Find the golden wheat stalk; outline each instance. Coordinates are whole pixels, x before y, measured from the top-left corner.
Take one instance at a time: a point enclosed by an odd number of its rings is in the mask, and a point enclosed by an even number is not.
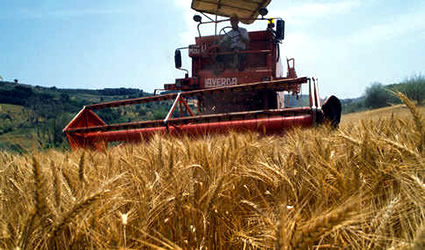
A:
[[[425,144],[425,131],[423,125],[423,119],[422,115],[421,115],[413,102],[406,96],[402,93],[400,92],[396,92],[399,97],[403,102],[409,109],[413,117],[413,119],[415,123],[417,131],[420,135],[420,140],[418,144],[418,151],[423,152]]]
[[[331,212],[313,219],[311,220],[301,227],[295,232],[291,242],[291,246],[295,249],[308,249],[312,247],[315,243],[319,241],[322,236],[326,233],[330,232],[332,229],[346,221],[354,207],[353,204],[332,211]]]
[[[36,214],[40,217],[46,215],[47,205],[45,201],[44,193],[45,195],[46,193],[45,184],[43,178],[41,174],[40,166],[38,160],[37,160],[34,155],[33,160],[33,175],[35,186],[34,193],[34,197],[36,210]]]
[[[425,249],[425,223],[423,223],[421,227],[417,230],[414,241],[413,242],[411,248],[413,250],[421,250]]]
[[[342,138],[343,138],[356,145],[357,146],[361,145],[362,143],[360,141],[353,138],[345,134],[339,134],[341,135],[337,135]]]
[[[56,207],[59,209],[61,205],[61,186],[57,168],[56,167],[53,161],[51,161],[51,167],[53,178],[53,191],[55,199]]]
[[[64,214],[56,224],[53,229],[50,237],[48,240],[50,248],[51,247],[55,248],[55,246],[54,242],[59,234],[79,215],[84,211],[88,209],[95,203],[103,197],[108,191],[109,190],[103,190],[101,191],[96,193],[84,199],[75,205],[73,207],[71,210]]]
[[[403,145],[399,143],[386,138],[380,138],[380,140],[376,140],[374,141],[378,142],[381,140],[394,147],[403,152],[407,153],[412,156],[413,156],[420,162],[422,162],[422,157],[417,153],[411,149],[410,149],[405,145]]]
[[[385,249],[416,245],[422,247],[421,243],[424,220],[424,189],[423,157],[418,148],[418,130],[413,118],[398,122],[393,118],[342,126],[339,132],[330,133],[320,129],[308,130],[292,130],[282,137],[254,137],[243,134],[208,136],[198,140],[157,138],[150,142],[113,148],[101,153],[86,151],[83,167],[79,167],[83,151],[62,153],[55,151],[37,153],[36,158],[40,164],[45,158],[52,162],[50,173],[46,172],[41,163],[36,171],[31,155],[15,155],[0,153],[0,248],[74,248],[78,249],[113,248],[136,248],[233,249],[270,248],[291,249],[296,248],[325,249],[340,248],[361,249],[374,248]],[[128,170],[125,177],[107,187],[114,191],[96,195],[105,179],[117,175]],[[349,200],[359,204],[358,211],[343,210]],[[45,202],[44,221],[36,213],[37,207],[44,206],[39,202]],[[132,211],[131,220],[124,215],[117,221],[117,211]],[[43,194],[35,193],[37,180],[41,178]],[[51,209],[50,200],[60,208]],[[4,225],[14,227],[3,231]]]
[[[55,240],[64,229],[73,222],[75,218],[76,218],[98,201],[106,197],[106,194],[110,193],[110,190],[105,188],[108,186],[116,182],[128,173],[125,172],[109,180],[105,181],[100,189],[96,192],[90,195],[76,204],[56,222],[49,236],[47,241],[50,248],[56,248]]]
[[[65,181],[65,186],[64,184],[65,190],[69,191],[68,192],[70,196],[71,195],[73,200],[75,200],[75,196],[77,191],[77,188],[75,188],[71,178],[70,177],[65,171],[65,169],[64,168],[61,172],[62,176]]]
[[[79,166],[78,171],[79,180],[82,184],[85,183],[84,173],[85,169],[85,152],[84,150],[81,156],[79,161],[79,165],[77,166]]]
[[[28,215],[27,219],[25,221],[22,232],[18,237],[17,240],[17,246],[21,248],[19,249],[27,249],[27,245],[31,237],[31,234],[33,230],[34,225],[34,221],[36,216],[37,215],[36,210],[31,210]]]

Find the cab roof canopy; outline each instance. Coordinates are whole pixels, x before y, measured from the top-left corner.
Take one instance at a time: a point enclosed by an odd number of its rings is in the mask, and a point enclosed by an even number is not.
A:
[[[253,23],[254,20],[242,20],[245,19],[253,19],[258,17],[259,13],[259,9],[267,6],[272,0],[192,0],[192,9],[202,12],[222,16],[229,17],[233,15],[237,15],[241,21],[246,24]]]

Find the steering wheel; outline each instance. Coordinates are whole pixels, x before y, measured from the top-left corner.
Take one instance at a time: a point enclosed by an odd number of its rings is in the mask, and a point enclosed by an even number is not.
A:
[[[219,31],[219,35],[221,35],[223,32],[225,36],[228,32],[225,31],[225,30],[230,28],[231,29],[233,28],[230,26],[226,26],[224,27]]]
[[[216,40],[213,45],[209,46],[209,47],[206,52],[206,55],[211,56],[215,54],[220,48],[220,44],[219,41],[221,40]],[[219,35],[222,35],[223,32],[225,36],[226,35],[227,35],[226,29],[232,29],[232,27],[230,26],[225,26],[219,31]],[[234,39],[234,37],[230,38],[233,39]],[[214,60],[212,61],[215,61],[215,57]]]

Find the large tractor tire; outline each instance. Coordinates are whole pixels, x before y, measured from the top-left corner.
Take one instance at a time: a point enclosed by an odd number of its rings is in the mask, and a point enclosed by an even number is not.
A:
[[[331,96],[327,98],[322,106],[323,117],[325,121],[329,122],[333,128],[338,128],[341,118],[342,106],[340,100],[336,97],[332,95],[333,96]]]

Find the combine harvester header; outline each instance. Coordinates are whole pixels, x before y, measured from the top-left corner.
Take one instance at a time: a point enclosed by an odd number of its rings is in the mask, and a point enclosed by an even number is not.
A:
[[[201,15],[195,15],[194,20],[197,24],[198,34],[193,45],[175,50],[175,67],[186,72],[184,78],[176,79],[174,83],[163,85],[166,93],[152,96],[90,105],[84,107],[64,129],[72,149],[83,148],[102,148],[109,143],[118,142],[137,142],[148,139],[157,133],[169,134],[175,136],[184,135],[195,136],[232,131],[256,131],[263,134],[282,134],[288,129],[295,126],[306,127],[328,121],[335,127],[339,124],[341,113],[341,102],[334,96],[329,97],[321,107],[316,78],[298,77],[295,71],[295,59],[286,59],[287,74],[283,75],[283,70],[279,44],[284,40],[285,24],[281,18],[265,18],[268,12],[265,8],[271,1],[238,0],[234,1],[226,0],[216,1],[192,0],[192,8],[210,20],[203,22]],[[95,111],[109,108],[160,102],[170,100],[170,107],[166,116],[159,120],[140,121],[112,124],[105,123]],[[226,47],[222,41],[229,40],[233,44],[234,34],[243,33],[243,29],[239,29],[237,25],[239,20],[247,25],[257,21],[267,22],[264,30],[246,32],[249,38],[243,49]],[[298,99],[303,83],[308,85],[308,105],[293,106],[293,100]],[[188,70],[182,68],[181,50],[187,50],[192,62],[191,77]],[[201,27],[209,24],[214,25],[215,35],[202,36]],[[218,20],[218,16],[230,17],[231,26],[220,27],[223,23],[227,23],[229,19]],[[216,15],[210,18],[206,13]]]

